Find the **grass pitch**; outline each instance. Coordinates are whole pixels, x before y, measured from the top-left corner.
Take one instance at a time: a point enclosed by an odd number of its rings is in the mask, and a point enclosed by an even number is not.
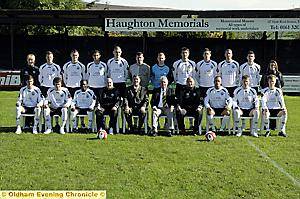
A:
[[[214,142],[209,143],[204,141],[204,136],[175,136],[171,138],[162,136],[154,137],[131,135],[112,135],[106,141],[94,139],[94,134],[71,134],[61,135],[54,133],[47,135],[35,135],[28,133],[17,135],[12,132],[0,132],[0,190],[107,190],[107,198],[300,198],[300,137],[298,132],[300,128],[299,117],[300,97],[285,97],[289,115],[287,127],[288,138],[277,137],[277,132],[273,132],[271,137],[262,137],[256,138],[245,136],[239,138],[232,136],[218,136]],[[0,127],[15,126],[15,105],[17,92],[2,92],[0,94]]]

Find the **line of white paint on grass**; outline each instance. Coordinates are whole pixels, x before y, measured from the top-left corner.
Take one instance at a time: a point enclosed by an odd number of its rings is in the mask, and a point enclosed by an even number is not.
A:
[[[291,180],[296,186],[300,187],[300,182],[286,171],[276,162],[273,160],[265,153],[258,147],[252,142],[247,138],[244,136],[243,136],[247,141],[249,145],[253,147],[259,154],[270,162],[271,162],[274,167],[276,168]]]

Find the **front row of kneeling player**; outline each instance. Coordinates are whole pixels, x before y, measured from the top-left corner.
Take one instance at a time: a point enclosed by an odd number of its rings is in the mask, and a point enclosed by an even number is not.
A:
[[[139,85],[140,79],[138,76],[134,77],[133,85],[127,88],[126,95],[122,103],[117,90],[114,89],[112,79],[108,78],[107,85],[96,105],[96,99],[93,91],[88,88],[88,83],[85,79],[81,81],[81,89],[76,91],[72,100],[68,89],[62,87],[62,79],[58,77],[54,79],[53,83],[54,87],[48,90],[46,99],[43,99],[40,89],[34,86],[33,78],[30,75],[27,81],[27,86],[21,88],[16,110],[17,114],[16,122],[17,124],[16,134],[21,134],[20,119],[22,113],[34,114],[33,134],[38,134],[37,127],[39,123],[42,108],[44,108],[45,126],[45,134],[52,133],[51,116],[56,115],[60,115],[62,120],[60,130],[60,134],[65,134],[65,128],[67,124],[68,116],[68,108],[71,110],[70,118],[73,131],[77,131],[77,125],[76,114],[87,114],[89,122],[88,129],[92,128],[94,113],[96,114],[97,130],[104,129],[104,114],[110,115],[109,133],[112,134],[116,125],[117,111],[119,107],[123,103],[125,117],[129,125],[129,129],[133,130],[134,128],[131,121],[132,115],[139,115],[139,119],[138,130],[140,131],[147,111],[148,97],[147,90]],[[149,135],[157,136],[158,130],[158,120],[160,115],[163,114],[167,115],[169,128],[168,135],[171,136],[174,132],[174,118],[175,112],[179,130],[181,134],[185,134],[184,117],[191,116],[195,118],[194,127],[194,131],[198,131],[198,128],[201,124],[203,109],[203,104],[207,111],[207,129],[210,130],[214,125],[214,116],[222,116],[221,132],[230,119],[231,108],[233,113],[234,125],[234,130],[237,136],[242,136],[241,117],[251,117],[251,135],[258,137],[257,130],[259,114],[259,100],[255,89],[250,88],[249,76],[245,75],[242,79],[242,86],[235,89],[233,98],[230,97],[226,88],[222,87],[222,80],[220,76],[216,76],[214,82],[215,86],[207,90],[205,99],[202,98],[199,89],[195,87],[195,82],[193,78],[187,78],[187,86],[181,90],[177,98],[168,87],[168,80],[165,76],[161,78],[161,88],[157,92],[153,94],[151,104],[153,112],[153,125]],[[269,117],[280,117],[281,121],[279,135],[286,137],[285,129],[287,118],[287,113],[281,89],[275,87],[276,77],[271,75],[268,80],[270,86],[262,90],[261,106],[263,123],[262,127],[266,129],[266,136],[270,135],[269,124]]]

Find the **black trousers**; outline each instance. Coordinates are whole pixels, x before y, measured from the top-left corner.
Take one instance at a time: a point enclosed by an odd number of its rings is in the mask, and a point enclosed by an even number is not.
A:
[[[133,128],[132,121],[132,116],[135,115],[133,116],[137,116],[139,117],[138,122],[138,129],[141,129],[143,125],[146,114],[147,113],[143,113],[140,111],[140,107],[136,107],[138,108],[132,108],[132,112],[130,113],[124,113],[125,115],[126,120],[128,124],[128,126],[131,130]]]
[[[97,130],[101,129],[99,128],[105,129],[105,126],[104,115],[109,115],[110,118],[109,123],[109,128],[111,128],[115,129],[117,120],[117,116],[118,110],[113,111],[112,108],[113,107],[104,107],[103,110],[96,110],[95,115],[96,113],[96,120]]]
[[[176,112],[176,116],[178,124],[179,131],[180,130],[184,130],[185,128],[184,121],[184,117],[186,116],[190,116],[195,118],[194,127],[195,129],[194,130],[198,129],[198,127],[200,124],[202,118],[202,114],[198,113],[198,111],[190,109],[184,109],[188,112],[184,115],[180,113],[182,112],[178,111]]]

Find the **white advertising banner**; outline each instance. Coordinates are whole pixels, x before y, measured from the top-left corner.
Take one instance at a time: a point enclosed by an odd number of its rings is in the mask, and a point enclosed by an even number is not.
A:
[[[229,31],[242,32],[265,31],[284,31],[295,32],[300,31],[300,18],[105,18],[105,31]]]

